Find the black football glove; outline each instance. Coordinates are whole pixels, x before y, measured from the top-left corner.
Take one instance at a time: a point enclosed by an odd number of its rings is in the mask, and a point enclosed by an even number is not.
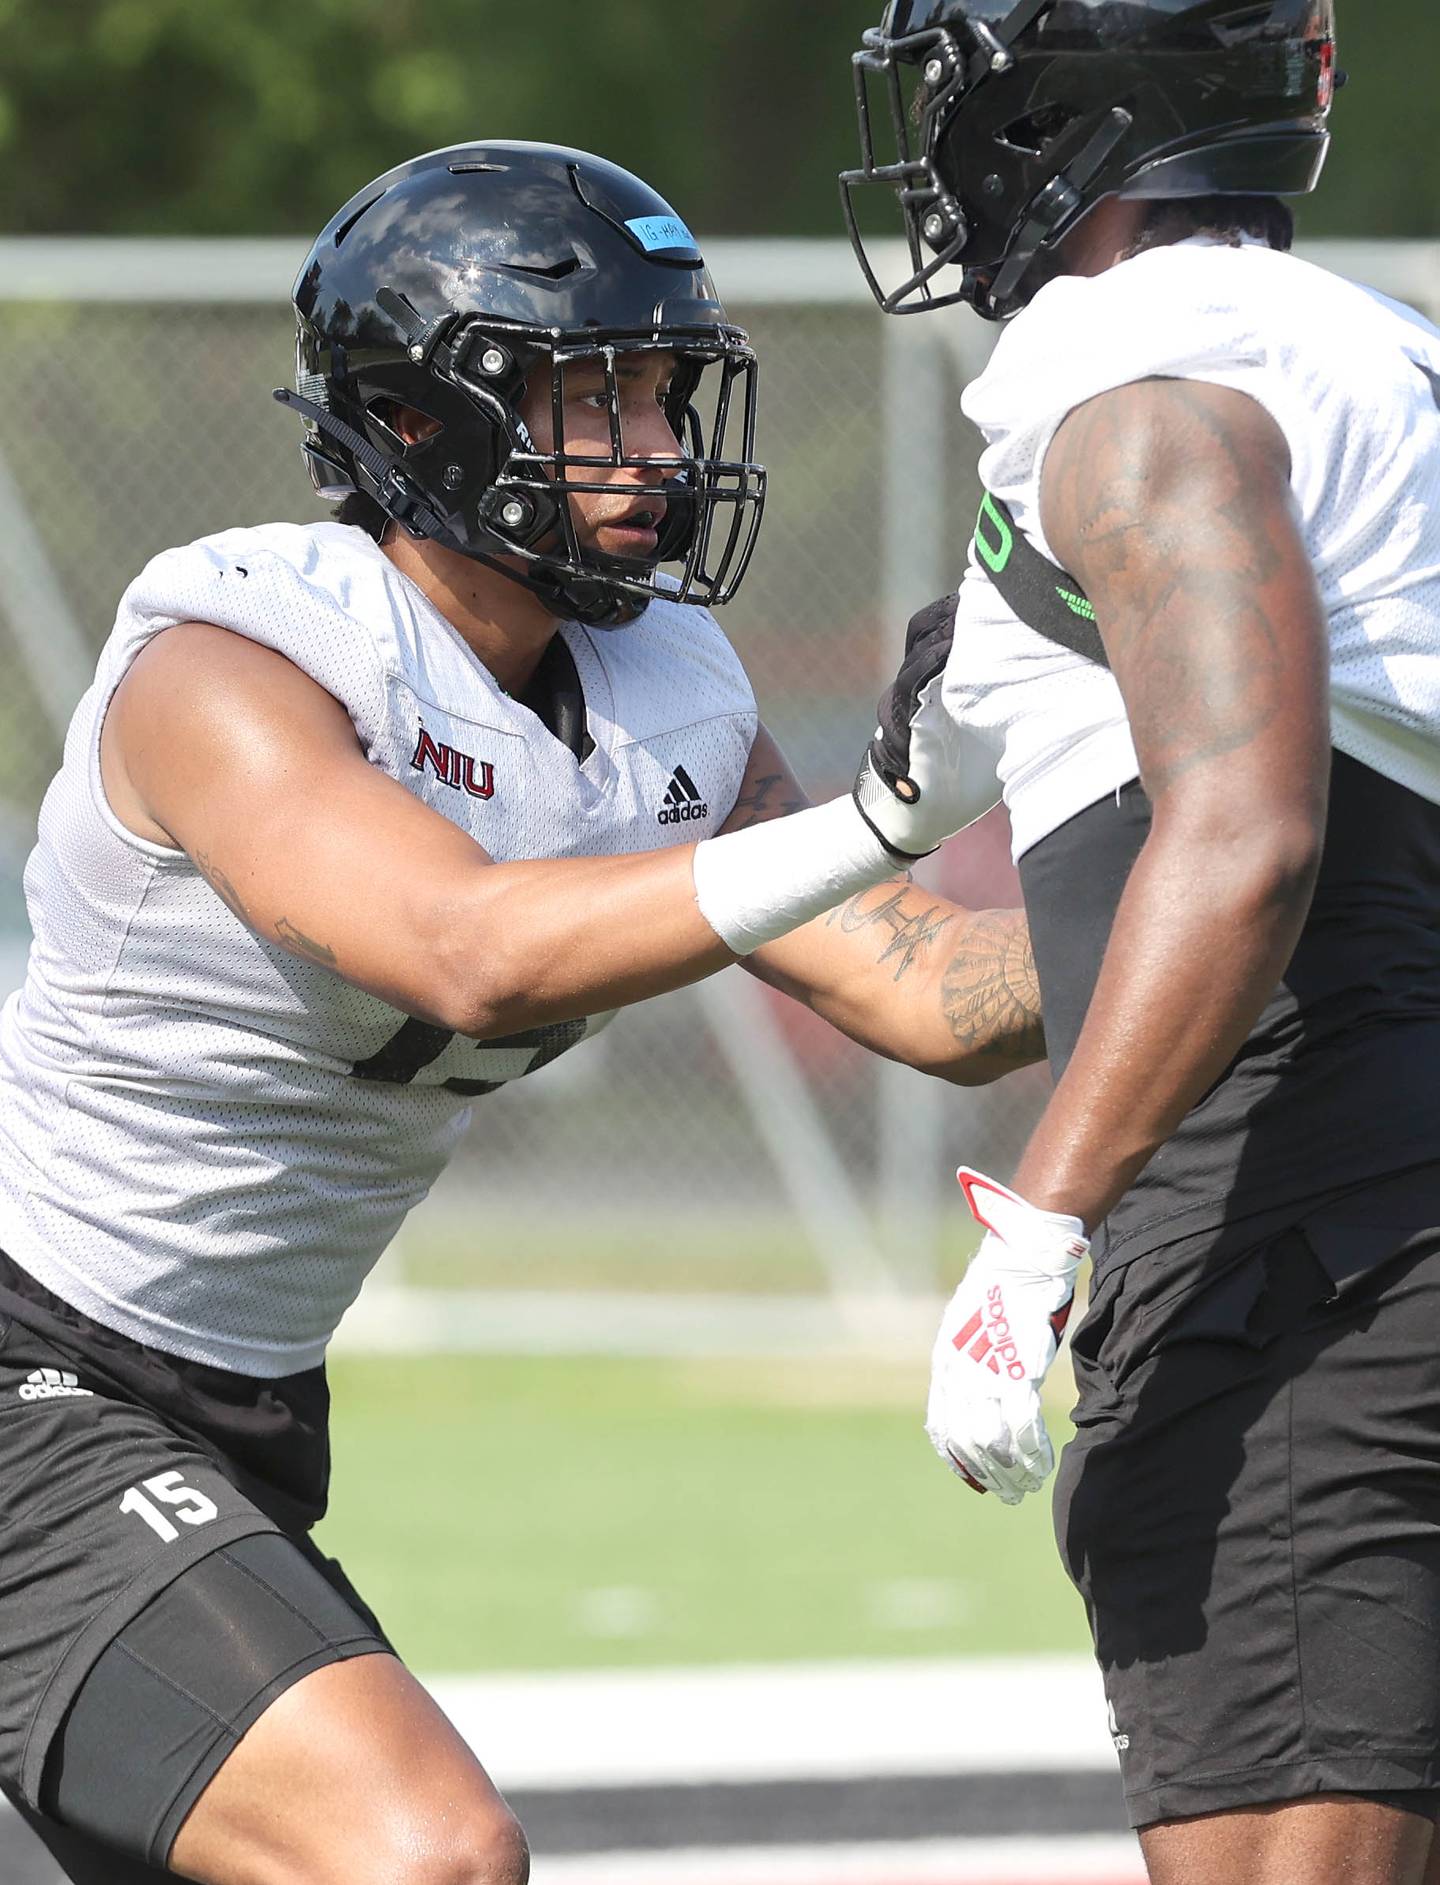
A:
[[[897,861],[908,864],[934,851],[945,838],[983,816],[998,799],[992,766],[976,766],[973,740],[946,709],[942,699],[943,680],[953,641],[959,596],[955,592],[933,601],[909,620],[901,668],[879,702],[879,723],[862,762],[852,791],[862,815]],[[989,776],[977,788],[977,774]]]

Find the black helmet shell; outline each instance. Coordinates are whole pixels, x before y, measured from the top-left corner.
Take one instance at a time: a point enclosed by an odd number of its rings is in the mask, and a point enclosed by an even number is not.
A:
[[[1168,199],[1216,195],[1299,195],[1316,187],[1329,145],[1328,116],[1335,86],[1333,0],[1018,0],[893,0],[855,61],[864,165],[842,179],[853,238],[881,304],[898,313],[965,298],[993,319],[1021,308],[1044,277],[1043,259],[1086,212],[1105,196]],[[900,196],[915,273],[889,297],[878,289],[849,203],[858,183],[887,181]],[[892,125],[902,161],[888,166],[875,163],[870,86],[878,76],[905,117],[897,71],[906,68],[916,86],[913,122]],[[938,295],[930,284],[946,265],[964,269],[963,287]]]
[[[718,603],[733,594],[748,563],[763,506],[764,472],[753,463],[754,361],[743,332],[728,322],[694,237],[670,205],[640,179],[601,158],[560,146],[492,140],[440,149],[398,166],[356,193],[325,227],[302,266],[294,290],[298,332],[297,394],[282,396],[308,418],[305,452],[316,488],[330,498],[363,489],[405,527],[516,574],[560,612],[595,622],[629,619],[656,593]],[[631,349],[667,351],[679,360],[667,414],[683,446],[674,460],[655,461],[654,497],[668,509],[662,559],[685,565],[677,579],[584,551],[563,492],[596,488],[594,459],[587,480],[572,475],[562,436],[551,453],[537,453],[518,410],[536,368],[551,376],[558,407],[565,361],[609,358],[615,464],[624,464],[613,359]],[[723,425],[706,442],[690,400],[701,377],[712,366],[744,396],[719,406],[738,415],[739,455],[728,461]],[[406,444],[387,420],[397,404],[419,410],[440,427],[430,438]]]
[[[403,295],[427,319],[457,311],[566,331],[589,327],[613,330],[725,325],[725,316],[694,238],[670,206],[641,180],[605,160],[562,147],[496,141],[443,149],[401,164],[356,194],[326,226],[303,265],[293,293],[297,310],[324,332],[351,345],[390,347],[406,338],[373,301],[378,282]]]

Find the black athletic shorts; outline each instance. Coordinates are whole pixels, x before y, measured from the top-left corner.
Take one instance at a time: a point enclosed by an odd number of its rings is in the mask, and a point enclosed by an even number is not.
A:
[[[267,1445],[324,1451],[312,1427],[291,1417],[281,1383],[250,1380],[177,1362],[93,1326],[26,1280],[25,1300],[0,1285],[0,1790],[47,1822],[70,1829],[54,1846],[73,1879],[101,1885],[122,1877],[115,1854],[161,1868],[186,1814],[243,1733],[286,1687],[323,1664],[389,1649],[380,1627],[334,1562],[280,1522],[296,1505],[282,1466],[271,1488],[262,1472]],[[221,1442],[230,1433],[242,1469]],[[7,1261],[0,1273],[12,1286],[18,1279]]]
[[[1215,1265],[1206,1287],[1194,1287],[1194,1251],[1159,1249],[1102,1276],[1073,1346],[1079,1394],[1076,1437],[1063,1456],[1055,1492],[1060,1552],[1087,1605],[1134,1825],[1334,1792],[1382,1799],[1437,1817],[1440,1799],[1440,1166],[1356,1191]]]

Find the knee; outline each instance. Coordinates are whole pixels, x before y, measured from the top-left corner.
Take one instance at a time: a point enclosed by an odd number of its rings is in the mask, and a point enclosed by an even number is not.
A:
[[[527,1837],[519,1821],[507,1809],[494,1816],[475,1842],[459,1856],[458,1868],[445,1877],[445,1885],[527,1885],[530,1875],[530,1852]]]
[[[430,1851],[413,1854],[409,1865],[386,1874],[387,1882],[404,1880],[404,1885],[527,1885],[530,1874],[530,1854],[527,1838],[518,1820],[507,1809],[503,1808],[474,1817],[433,1839]]]
[[[315,1880],[318,1885],[409,1885],[527,1885],[531,1868],[528,1842],[518,1820],[502,1805],[456,1815],[453,1824],[437,1824],[437,1819],[406,1818],[381,1830],[372,1828],[363,1851],[330,1856],[333,1867]],[[284,1885],[296,1885],[296,1874],[287,1871]]]

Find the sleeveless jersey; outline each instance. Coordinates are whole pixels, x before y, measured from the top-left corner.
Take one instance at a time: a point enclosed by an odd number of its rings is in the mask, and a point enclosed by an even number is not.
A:
[[[1296,504],[1330,624],[1333,758],[1328,832],[1310,916],[1290,964],[1239,1053],[1141,1173],[1095,1238],[1096,1267],[1157,1264],[1168,1302],[1213,1289],[1223,1306],[1231,1267],[1329,1197],[1433,1158],[1440,1139],[1440,483],[1440,333],[1410,311],[1268,247],[1192,242],[1147,253],[1096,278],[1054,281],[1012,325],[965,405],[989,440],[981,475],[1033,545],[1052,557],[1039,520],[1039,484],[1047,448],[1067,413],[1087,399],[1144,377],[1194,378],[1250,394],[1273,416],[1289,444]],[[1052,1070],[1062,1073],[1082,1029],[1121,895],[1151,826],[1121,695],[1109,671],[1019,623],[978,561],[966,576],[945,701],[990,740],[1004,784],[1040,980]]]
[[[1411,310],[1289,255],[1250,242],[1236,248],[1202,238],[1145,253],[1095,278],[1063,278],[1048,284],[1004,332],[988,369],[965,394],[964,410],[988,441],[980,469],[985,488],[1008,503],[1022,532],[1049,557],[1038,508],[1040,478],[1050,443],[1070,410],[1104,392],[1149,376],[1194,379],[1241,390],[1268,410],[1287,440],[1299,512],[1331,626],[1333,744],[1342,752],[1423,797],[1440,803],[1440,332]],[[1070,818],[1139,776],[1123,702],[1112,675],[1018,622],[972,552],[944,694],[949,708],[992,750],[1012,822],[1016,859]]]
[[[109,700],[137,653],[153,635],[182,620],[210,621],[280,651],[346,707],[369,761],[471,836],[497,861],[629,854],[697,840],[718,831],[737,797],[757,725],[753,695],[737,657],[707,612],[658,600],[627,630],[603,633],[561,625],[582,689],[593,748],[582,762],[497,684],[456,631],[360,530],[327,524],[236,529],[156,557],[127,590],[93,684],[71,722],[62,767],[46,795],[24,885],[34,937],[26,983],[0,1013],[0,1244],[48,1289],[101,1324],[168,1353],[248,1375],[283,1376],[317,1365],[335,1325],[404,1216],[427,1192],[467,1126],[472,1099],[544,1065],[608,1021],[603,1015],[480,1044],[421,1022],[247,930],[182,854],[135,838],[113,815],[100,782],[99,735]]]

